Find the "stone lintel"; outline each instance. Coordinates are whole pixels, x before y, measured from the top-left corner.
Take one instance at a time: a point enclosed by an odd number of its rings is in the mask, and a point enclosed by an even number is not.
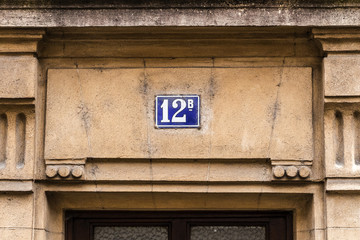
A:
[[[0,193],[3,192],[26,192],[28,193],[33,192],[33,186],[32,181],[15,181],[1,180],[0,183]]]
[[[358,178],[340,178],[342,179],[336,178],[328,178],[325,185],[327,193],[328,192],[360,192],[360,179]]]

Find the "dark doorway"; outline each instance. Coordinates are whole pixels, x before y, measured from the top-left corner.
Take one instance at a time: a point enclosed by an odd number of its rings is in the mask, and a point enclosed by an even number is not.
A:
[[[222,211],[114,211],[66,211],[66,240],[175,240],[293,240],[292,213],[283,211],[275,212]]]

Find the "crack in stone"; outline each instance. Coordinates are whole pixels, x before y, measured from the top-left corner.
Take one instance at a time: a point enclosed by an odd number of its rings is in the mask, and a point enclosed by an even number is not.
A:
[[[91,120],[90,113],[89,109],[85,103],[84,104],[83,97],[82,85],[81,83],[79,70],[78,65],[79,64],[75,63],[76,68],[77,78],[79,86],[80,103],[78,107],[78,111],[77,114],[80,115],[85,131],[87,139],[88,149],[89,152],[91,152],[91,143],[89,133],[91,125]]]
[[[270,158],[271,158],[271,147],[273,139],[273,136],[277,118],[278,117],[278,113],[280,109],[279,98],[279,94],[280,90],[283,80],[283,74],[285,61],[285,57],[283,60],[282,66],[280,68],[280,79],[278,84],[276,85],[277,87],[276,97],[273,110],[272,119],[272,123],[270,137],[269,148],[268,150]]]

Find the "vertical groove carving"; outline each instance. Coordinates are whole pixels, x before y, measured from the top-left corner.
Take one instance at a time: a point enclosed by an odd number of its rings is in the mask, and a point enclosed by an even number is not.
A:
[[[354,120],[355,122],[354,127],[355,125],[354,134],[355,132],[354,139],[354,159],[355,165],[360,165],[360,113],[357,111],[355,111],[354,114]]]
[[[6,156],[7,140],[8,122],[6,114],[1,114],[0,117],[0,168],[4,168],[6,165]]]
[[[16,167],[19,168],[23,168],[24,166],[25,153],[26,129],[26,117],[23,113],[19,113],[16,118]]]
[[[336,157],[335,161],[336,165],[340,166],[344,166],[344,122],[342,113],[340,111],[336,111],[335,114],[335,126],[334,130],[335,134],[334,142],[336,147],[335,146],[336,152]]]

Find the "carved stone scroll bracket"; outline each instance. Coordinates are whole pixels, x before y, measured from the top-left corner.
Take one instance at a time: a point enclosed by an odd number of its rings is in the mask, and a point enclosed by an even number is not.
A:
[[[272,160],[272,166],[273,180],[289,180],[293,181],[310,180],[310,177],[312,173],[311,167],[312,163],[312,161],[295,161],[287,160],[289,161],[283,160]]]
[[[45,160],[46,164],[46,169],[45,173],[47,178],[49,179],[60,180],[67,179],[71,180],[77,179],[81,179],[81,180],[85,179],[85,167],[86,159],[77,159],[55,160],[51,160],[47,159],[49,160]]]

